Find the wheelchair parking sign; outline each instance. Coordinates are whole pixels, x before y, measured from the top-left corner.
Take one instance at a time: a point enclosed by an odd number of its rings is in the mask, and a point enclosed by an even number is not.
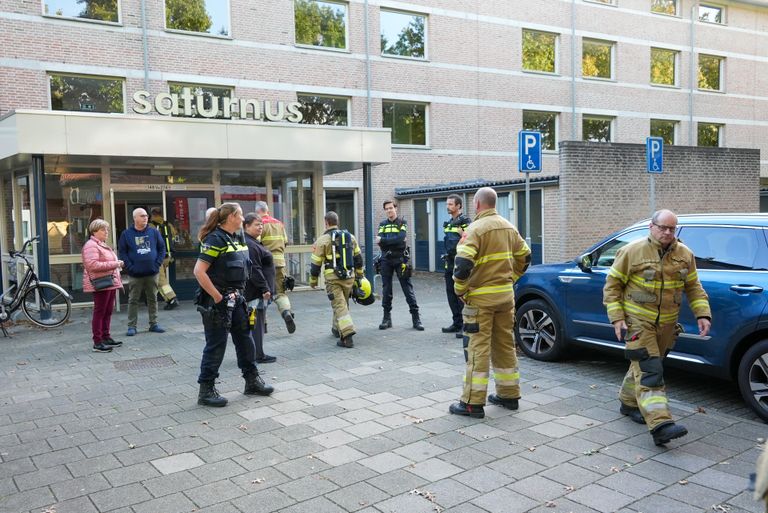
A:
[[[659,137],[648,137],[646,140],[647,173],[661,174],[663,171],[663,139]]]
[[[541,133],[536,131],[520,131],[518,137],[518,155],[519,171],[527,173],[542,171],[542,154]]]

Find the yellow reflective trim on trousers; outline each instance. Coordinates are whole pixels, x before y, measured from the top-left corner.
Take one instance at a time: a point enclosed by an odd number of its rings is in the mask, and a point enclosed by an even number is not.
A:
[[[466,294],[468,297],[473,296],[491,294],[498,293],[511,292],[515,289],[513,284],[505,284],[506,285],[480,287]]]
[[[491,262],[489,261],[507,260],[512,259],[514,255],[512,252],[501,252],[489,254],[479,258],[475,261],[475,265],[478,266],[484,263]]]
[[[668,401],[665,395],[653,395],[639,401],[639,406],[647,411],[664,410],[668,409]]]
[[[339,328],[342,329],[353,325],[353,321],[352,320],[351,315],[348,314],[337,318],[337,323]]]
[[[311,255],[311,259],[312,263],[320,264],[323,262],[323,258],[321,256],[313,255],[315,254]]]
[[[618,279],[623,283],[627,283],[627,276],[619,271],[612,267],[609,271],[608,275]]]
[[[519,383],[520,373],[514,371],[512,372],[494,372],[493,376],[497,384],[514,385]]]
[[[471,261],[477,253],[476,249],[469,246],[463,245],[459,245],[457,248],[457,256],[464,256],[468,257]]]
[[[477,377],[473,376],[471,381],[473,385],[483,385],[487,386],[489,381],[489,377]],[[464,375],[463,380],[463,382],[466,382],[466,375]]]

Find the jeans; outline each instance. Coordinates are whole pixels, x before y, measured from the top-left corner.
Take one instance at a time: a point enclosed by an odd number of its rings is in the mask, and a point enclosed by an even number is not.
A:
[[[116,289],[110,289],[112,290],[94,291],[94,302],[92,322],[92,328],[93,340],[94,346],[111,337],[110,332],[111,319],[116,297]]]
[[[417,314],[419,310],[412,283],[410,278],[405,278],[397,271],[401,266],[403,262],[399,259],[391,260],[388,258],[382,258],[381,263],[382,289],[382,305],[385,313],[389,313],[392,307],[393,289],[392,290],[393,275],[397,274],[401,287],[406,299],[409,309],[412,314]]]
[[[224,357],[228,335],[231,334],[236,352],[238,366],[242,372],[243,376],[257,370],[255,362],[255,348],[249,327],[245,301],[241,296],[238,300],[232,314],[232,323],[228,331],[216,314],[212,317],[203,316],[203,322],[206,344],[203,351],[198,383],[213,383],[219,375],[219,369]]]
[[[136,328],[138,317],[138,306],[142,293],[146,294],[147,301],[150,327],[157,324],[158,305],[157,301],[158,285],[158,275],[153,275],[144,277],[130,277],[128,311],[128,327]]]

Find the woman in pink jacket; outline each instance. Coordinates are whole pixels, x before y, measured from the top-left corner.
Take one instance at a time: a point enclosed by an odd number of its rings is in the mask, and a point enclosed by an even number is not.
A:
[[[123,265],[123,261],[119,260],[113,249],[106,242],[109,232],[109,223],[102,219],[96,219],[89,224],[90,239],[84,244],[82,251],[82,257],[84,269],[83,292],[94,292],[94,304],[92,324],[93,340],[93,352],[111,352],[113,348],[122,345],[122,342],[112,339],[110,333],[111,318],[116,296],[116,290],[122,288],[120,269]],[[110,274],[114,284],[110,287],[96,291],[91,281]]]

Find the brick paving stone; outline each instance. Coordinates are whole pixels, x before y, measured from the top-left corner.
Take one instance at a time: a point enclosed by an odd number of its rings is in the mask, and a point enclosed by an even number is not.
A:
[[[620,470],[624,470],[627,468],[625,465],[623,460],[606,455],[606,454],[599,453],[590,456],[586,455],[575,458],[571,460],[571,463],[582,467],[605,476],[611,475]]]
[[[496,459],[497,458],[490,454],[475,449],[471,447],[461,447],[463,448],[445,452],[439,456],[441,460],[451,463],[465,470],[482,466]]]
[[[415,462],[422,461],[442,454],[447,452],[442,448],[423,440],[406,445],[394,450],[395,454],[400,454],[406,458]]]
[[[164,475],[191,469],[199,466],[204,465],[204,461],[193,453],[182,453],[150,461],[150,463]]]
[[[299,458],[281,463],[275,466],[275,469],[285,474],[292,479],[297,479],[312,474],[324,471],[332,467],[323,461],[316,458],[311,459],[307,457],[308,458]]]
[[[512,477],[496,470],[489,468],[477,467],[470,470],[462,472],[453,476],[453,479],[462,483],[471,488],[480,492],[488,492],[502,487],[516,481]]]
[[[335,430],[329,432],[314,436],[309,439],[327,448],[337,447],[338,446],[347,444],[357,440],[359,438],[342,430]]]
[[[444,508],[449,508],[464,503],[477,497],[480,493],[476,490],[465,485],[460,479],[451,478],[424,485],[422,489],[431,492],[435,498],[435,503]]]
[[[66,467],[62,465],[55,466],[57,467],[44,468],[40,470],[15,476],[14,480],[19,490],[24,491],[49,485],[63,481],[70,480],[72,476]]]
[[[729,499],[727,504],[732,505],[738,508],[751,513],[765,513],[764,504],[754,500],[752,492],[745,491]]]
[[[368,408],[361,408],[349,411],[347,411],[338,414],[338,417],[348,421],[354,424],[359,424],[368,421],[381,419],[382,415]]]
[[[315,498],[280,510],[280,513],[305,513],[309,512],[314,513],[346,513],[340,507],[324,497],[317,497]]]
[[[265,448],[232,458],[234,461],[247,470],[253,470],[275,465],[288,461],[287,457],[277,452],[271,448]]]
[[[567,495],[566,498],[604,513],[612,513],[621,508],[633,502],[633,498],[623,494],[596,484],[590,484],[575,491]]]
[[[147,446],[124,450],[112,454],[125,466],[143,462],[147,462],[167,456],[169,454],[156,445],[149,445]]]
[[[345,428],[353,425],[353,424],[336,416],[330,416],[328,417],[322,418],[309,422],[308,425],[315,430],[321,433],[324,433]]]
[[[259,433],[259,434],[233,441],[233,442],[242,447],[247,451],[255,451],[276,446],[283,442],[278,437],[270,433]]]
[[[185,513],[196,510],[195,504],[189,499],[181,493],[174,494],[165,496],[160,498],[152,499],[132,507],[135,513]]]
[[[713,468],[707,468],[702,471],[692,475],[688,479],[689,482],[698,484],[705,487],[710,488],[735,495],[747,489],[748,485],[748,478],[745,476],[741,477],[732,475]]]
[[[236,462],[231,460],[223,460],[216,462],[210,463],[199,466],[189,468],[190,473],[203,482],[211,476],[215,476],[216,479],[224,479],[233,477],[245,473],[247,470]]]
[[[358,462],[352,462],[347,464],[334,467],[320,473],[319,475],[334,482],[338,486],[342,487],[372,478],[379,474],[375,471],[362,465]]]
[[[642,512],[684,513],[703,513],[703,511],[711,511],[711,509],[702,510],[702,508],[690,505],[658,494],[655,494],[641,499],[633,503],[631,507],[633,511]]]
[[[366,458],[365,454],[349,446],[333,447],[317,453],[314,456],[332,466],[337,466]]]
[[[648,460],[632,466],[626,470],[626,472],[642,476],[665,485],[669,485],[688,478],[692,473],[682,469],[667,466],[657,461],[652,460]]]
[[[566,489],[558,483],[539,475],[534,475],[517,481],[510,484],[506,487],[512,490],[538,502],[553,500],[568,493]]]
[[[389,431],[390,428],[374,421],[367,421],[344,428],[345,431],[359,438],[364,438],[376,435]]]
[[[414,464],[414,465],[408,467],[406,470],[426,479],[434,481],[446,478],[458,473],[463,472],[461,468],[439,459],[440,458],[432,458]]]
[[[212,476],[203,481],[203,485],[183,491],[183,493],[188,497],[199,507],[204,507],[221,502],[232,500],[246,495],[245,491],[230,480],[225,479],[213,482],[211,480],[217,476]]]
[[[703,508],[708,508],[712,505],[726,502],[732,495],[732,494],[710,489],[691,482],[685,485],[677,483],[669,486],[660,491],[660,494],[689,504]]]
[[[247,494],[278,486],[291,481],[289,477],[282,473],[272,468],[267,467],[249,472],[230,478],[230,481],[236,484]]]
[[[389,452],[358,460],[358,463],[381,474],[389,472],[393,470],[405,467],[413,463],[413,461],[401,455]]]
[[[665,487],[665,485],[652,480],[641,477],[637,475],[626,472],[620,472],[606,477],[596,482],[602,486],[614,490],[634,498],[640,498],[652,494]]]
[[[80,497],[58,502],[49,506],[54,508],[56,513],[98,513],[98,511],[92,502],[86,497]]]
[[[491,513],[520,513],[525,512],[537,506],[537,502],[506,488],[501,488],[492,492],[484,494],[472,501],[472,503]]]
[[[388,494],[365,482],[360,482],[324,495],[336,504],[340,506],[344,511],[349,512],[357,511],[388,498]]]
[[[105,455],[87,459],[80,460],[66,465],[73,476],[78,477],[94,474],[121,467],[120,462],[111,454],[105,454]]]
[[[411,513],[434,513],[435,509],[435,504],[423,497],[414,493],[407,492],[377,503],[375,506],[379,510],[388,512],[393,511],[397,512],[399,511]]]
[[[519,455],[523,458],[546,465],[559,464],[570,460],[574,458],[573,454],[544,445],[536,447],[534,451],[527,450],[519,452]]]
[[[329,479],[317,474],[283,484],[278,486],[278,489],[285,493],[293,499],[299,502],[305,501],[312,498],[317,497],[338,489],[339,487]]]
[[[442,513],[487,513],[487,511],[469,502],[466,502],[446,510]]]
[[[147,480],[142,483],[145,488],[155,497],[160,497],[186,490],[196,488],[203,483],[188,471],[181,471],[176,473],[165,475]]]
[[[99,511],[109,511],[116,508],[129,506],[141,503],[151,499],[150,494],[140,484],[132,484],[124,486],[109,489],[89,494],[89,496]]]
[[[680,451],[671,450],[655,456],[651,459],[656,461],[692,472],[698,472],[716,463],[714,461]]]

